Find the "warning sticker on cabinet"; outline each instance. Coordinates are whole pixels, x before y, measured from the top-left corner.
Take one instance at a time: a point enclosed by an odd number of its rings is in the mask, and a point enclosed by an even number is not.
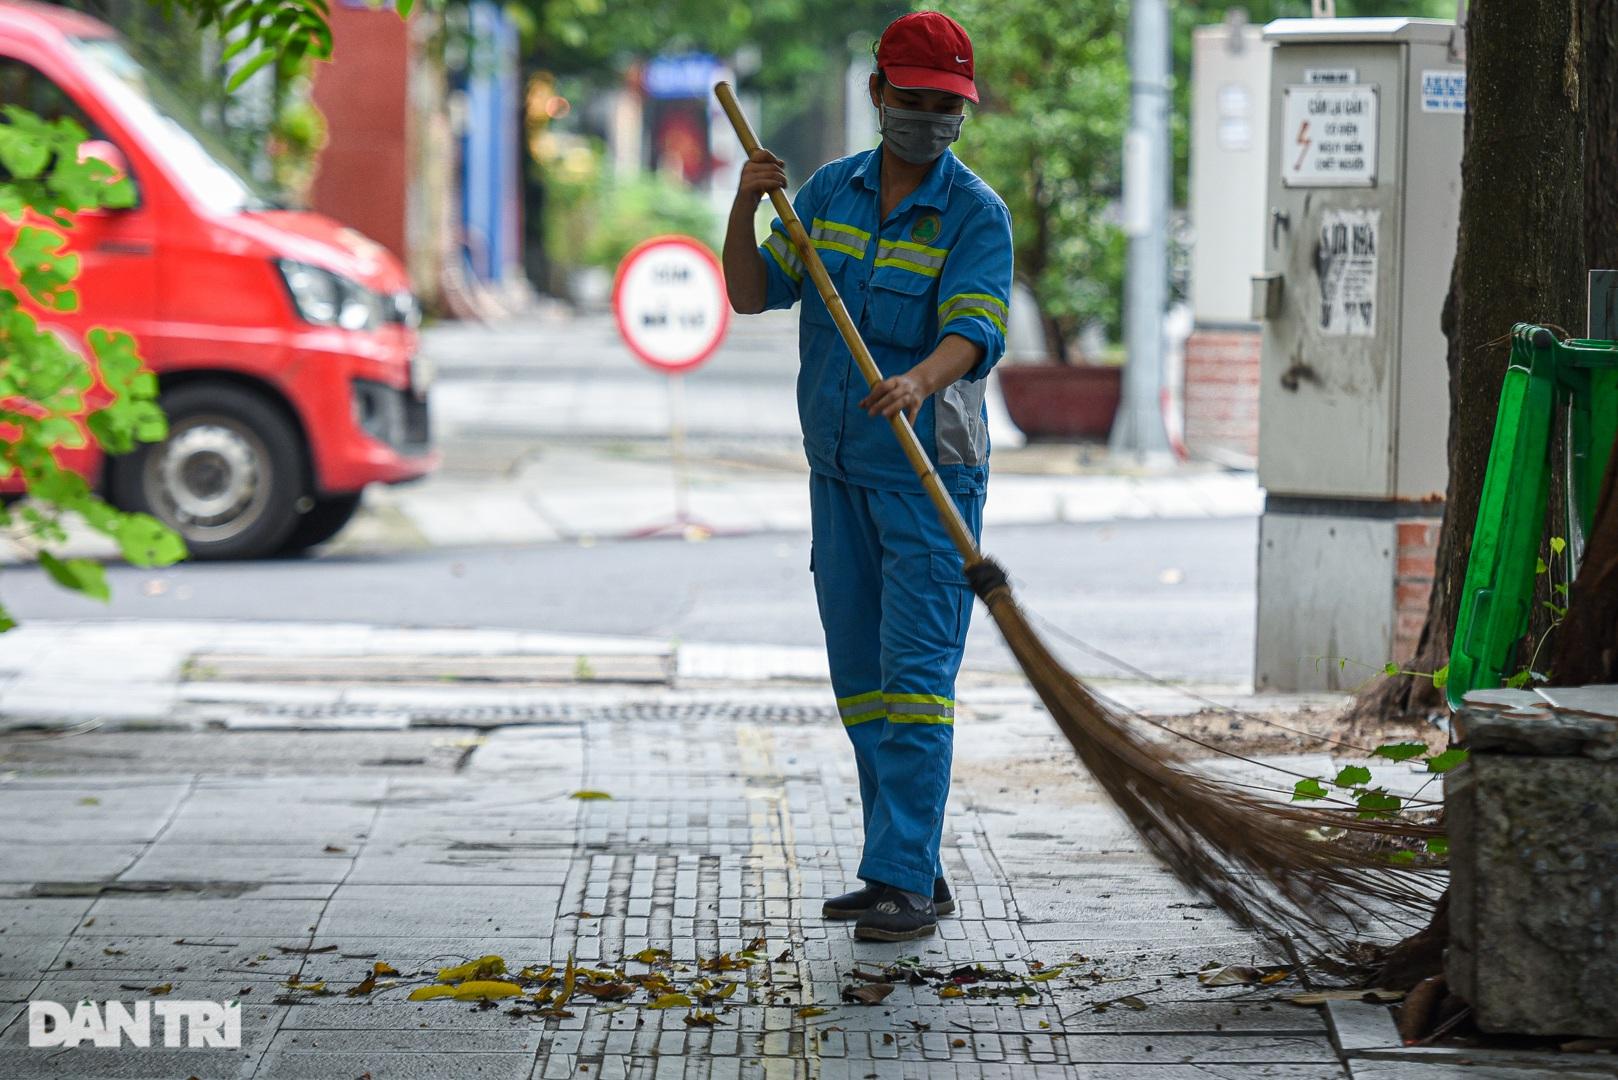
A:
[[[1323,335],[1348,336],[1374,336],[1376,324],[1376,299],[1378,276],[1379,210],[1367,209],[1325,210],[1321,219],[1318,262],[1321,290],[1319,330]]]
[[[1282,182],[1288,187],[1373,186],[1377,173],[1378,107],[1377,86],[1368,84],[1289,86],[1283,90],[1283,126],[1280,149]]]

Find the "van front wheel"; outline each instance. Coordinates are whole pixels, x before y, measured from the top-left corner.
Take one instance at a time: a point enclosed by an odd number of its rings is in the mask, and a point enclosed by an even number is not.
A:
[[[123,509],[151,513],[181,533],[193,559],[211,560],[256,558],[277,552],[298,524],[297,504],[302,492],[303,450],[296,429],[276,406],[247,390],[219,383],[192,383],[164,392],[160,402],[169,420],[169,435],[163,443],[142,445],[126,457],[114,461],[109,487],[114,503]]]

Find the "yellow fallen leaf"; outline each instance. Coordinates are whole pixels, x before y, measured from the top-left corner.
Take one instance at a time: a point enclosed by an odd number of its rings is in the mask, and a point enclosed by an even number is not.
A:
[[[740,984],[735,982],[730,982],[712,996],[718,999],[729,999],[735,992]]]
[[[680,1007],[690,1008],[692,1004],[690,998],[682,993],[667,993],[650,1002],[646,1007],[652,1009],[664,1009]]]
[[[283,985],[293,989],[314,993],[320,993],[324,991],[325,985],[325,980],[311,983],[302,983],[296,976],[285,981]]]
[[[716,1014],[712,1012],[693,1012],[685,1017],[684,1021],[687,1026],[717,1026],[718,1020]]]
[[[377,975],[400,975],[401,973],[390,964],[386,962],[379,962],[373,964],[373,973]]]
[[[805,1007],[797,1010],[795,1015],[800,1018],[811,1018],[828,1014],[830,1010],[824,1008],[814,1007]]]
[[[964,992],[959,986],[946,986],[939,989],[938,993],[941,998],[956,998],[964,996]]]
[[[554,988],[547,986],[538,991],[532,995],[535,1001],[536,1005],[543,1005],[549,1003],[554,995]]]
[[[1029,981],[1038,982],[1048,981],[1059,976],[1063,971],[1062,967],[1058,966],[1029,976]]]
[[[521,996],[522,988],[515,983],[491,980],[470,980],[455,986],[437,985],[419,988],[409,996],[409,1000],[424,1000],[440,997],[450,997],[456,1000],[485,1000]]]
[[[166,983],[148,988],[148,995],[165,995],[171,992],[173,988],[172,983]],[[323,986],[323,983],[316,985]]]
[[[1046,1020],[1040,1020],[1038,1026],[1042,1029],[1049,1029],[1051,1026],[1050,1022]]]
[[[1265,975],[1261,980],[1262,985],[1271,985],[1284,980],[1290,976],[1291,972],[1287,971],[1276,971]]]
[[[609,793],[593,790],[581,790],[573,793],[568,797],[580,800],[609,800],[614,797]]]
[[[576,987],[578,974],[573,957],[570,953],[567,960],[562,986],[555,1003],[555,1008],[560,1011],[572,997]]]
[[[669,959],[672,955],[667,949],[647,948],[635,954],[630,958],[640,963],[649,965],[663,959]]]
[[[472,962],[454,967],[438,970],[437,982],[444,983],[482,978],[507,972],[502,956],[491,954]]]

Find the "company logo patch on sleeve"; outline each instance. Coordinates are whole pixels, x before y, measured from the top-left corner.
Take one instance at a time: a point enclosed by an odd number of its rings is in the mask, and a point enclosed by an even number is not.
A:
[[[924,244],[930,243],[938,237],[941,231],[941,218],[935,213],[929,213],[919,218],[914,225],[911,234],[914,241]]]

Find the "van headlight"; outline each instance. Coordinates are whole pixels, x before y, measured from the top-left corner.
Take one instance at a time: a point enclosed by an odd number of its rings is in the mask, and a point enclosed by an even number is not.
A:
[[[340,327],[347,330],[372,330],[381,326],[386,317],[385,300],[379,294],[351,280],[322,268],[289,260],[277,260],[276,265],[284,280],[300,317],[316,325]]]

